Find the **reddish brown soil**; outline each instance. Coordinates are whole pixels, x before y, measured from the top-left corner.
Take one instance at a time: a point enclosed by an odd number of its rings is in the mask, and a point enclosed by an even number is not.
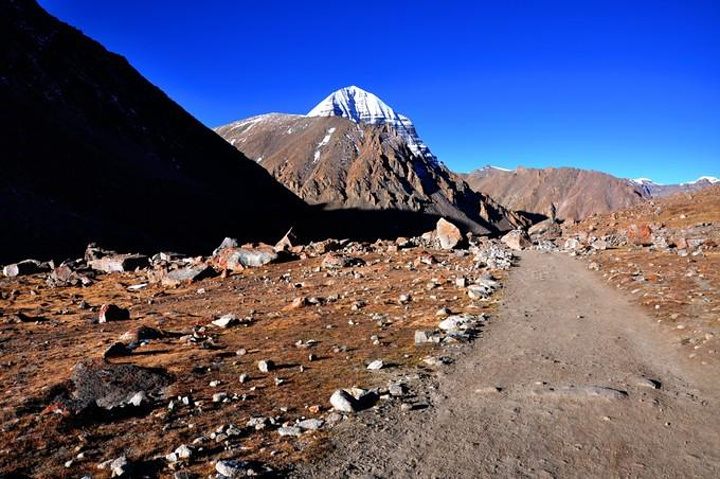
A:
[[[414,249],[397,252],[361,254],[367,265],[335,271],[318,271],[322,258],[311,258],[254,269],[225,279],[215,278],[171,290],[154,284],[133,293],[128,286],[146,281],[143,273],[125,273],[102,276],[92,287],[48,288],[42,275],[0,280],[0,308],[5,314],[0,329],[2,430],[0,434],[0,473],[22,473],[35,477],[56,477],[109,474],[95,469],[97,463],[126,454],[133,461],[150,461],[227,423],[243,428],[251,416],[281,416],[283,420],[321,416],[327,412],[329,395],[337,388],[383,386],[394,369],[372,373],[365,370],[367,362],[379,358],[398,367],[422,368],[419,360],[433,349],[418,350],[413,343],[414,330],[436,326],[436,310],[442,306],[460,312],[467,308],[476,313],[491,306],[470,307],[468,297],[454,283],[458,267],[470,268],[473,259],[440,252],[432,253],[448,264],[410,266],[423,250]],[[51,387],[68,379],[73,365],[86,358],[101,358],[104,350],[127,331],[142,324],[183,336],[226,312],[255,318],[251,325],[225,329],[209,326],[206,332],[214,338],[218,349],[204,349],[179,337],[157,340],[135,350],[131,356],[110,360],[167,369],[177,379],[168,391],[168,399],[149,415],[103,422],[84,421],[22,409],[30,400],[44,396]],[[313,455],[326,432],[306,433],[300,440],[281,438],[274,429],[251,433],[233,442],[228,450],[210,440],[188,468],[203,475],[214,471],[211,461],[222,458],[253,459],[282,470],[285,465]],[[77,308],[82,299],[95,309],[107,301],[131,309],[131,320],[97,324],[86,322],[98,313]],[[287,310],[294,297],[325,297],[340,295],[336,302]],[[189,395],[202,406],[180,408],[171,413],[166,408],[170,398]],[[213,404],[212,395],[218,392],[248,396],[247,400]],[[46,320],[36,323],[12,323],[6,318],[19,312]],[[261,374],[256,363],[267,358],[278,364],[278,370]],[[63,463],[74,458],[81,448],[86,457],[66,469]],[[316,345],[307,349],[295,346],[296,341],[318,340]],[[412,301],[404,306],[397,301],[400,294],[412,294]],[[357,299],[368,303],[357,312],[351,309]],[[238,380],[240,373],[249,373],[251,380],[243,385]],[[307,408],[319,404],[322,410],[316,415]],[[235,355],[239,348],[247,348],[246,356]],[[378,335],[381,345],[373,345],[372,336]],[[339,346],[347,346],[347,352],[333,352]],[[210,381],[221,381],[219,387],[209,387]],[[286,380],[276,387],[274,378]],[[438,285],[431,289],[427,285],[433,280]],[[310,352],[319,358],[309,362]]]

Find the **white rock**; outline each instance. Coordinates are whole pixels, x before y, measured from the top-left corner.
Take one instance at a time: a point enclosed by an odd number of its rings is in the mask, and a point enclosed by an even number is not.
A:
[[[336,410],[346,412],[357,412],[357,400],[350,394],[346,391],[341,389],[336,391],[331,395],[330,402],[331,404]]]
[[[324,424],[323,420],[311,418],[298,422],[297,426],[305,430],[317,430],[321,428]]]
[[[148,400],[146,393],[143,391],[138,391],[128,400],[128,404],[138,407],[147,402]]]
[[[234,314],[227,314],[212,322],[212,324],[221,328],[227,328],[239,324],[240,322],[239,318]]]
[[[278,429],[278,433],[282,436],[288,436],[299,437],[302,433],[302,429],[296,426],[289,426],[287,427],[282,427]]]
[[[379,360],[372,361],[367,367],[368,370],[379,370],[383,368],[384,367],[384,363],[382,360],[378,359]]]
[[[249,463],[244,461],[226,460],[221,460],[216,463],[215,468],[217,472],[228,478],[238,478],[242,477],[253,476],[257,474],[257,471],[254,471]]]
[[[192,455],[193,451],[192,450],[188,445],[184,444],[180,446],[173,452],[181,459],[189,459]]]

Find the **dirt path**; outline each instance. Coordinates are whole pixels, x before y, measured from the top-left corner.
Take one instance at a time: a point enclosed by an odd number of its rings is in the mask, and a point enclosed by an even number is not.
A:
[[[598,279],[579,262],[562,254],[523,252],[520,264],[510,275],[501,309],[472,347],[468,348],[454,365],[447,367],[434,383],[426,385],[431,408],[403,412],[394,407],[390,413],[361,413],[357,420],[363,427],[349,421],[334,430],[336,450],[322,461],[297,471],[298,477],[416,477],[439,478],[510,477],[648,477],[720,477],[720,379],[711,366],[690,365],[679,361],[676,351],[648,316]],[[659,390],[639,383],[647,377],[662,382]]]

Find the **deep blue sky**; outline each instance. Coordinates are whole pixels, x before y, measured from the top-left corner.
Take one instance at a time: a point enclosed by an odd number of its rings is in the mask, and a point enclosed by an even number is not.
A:
[[[437,156],[455,171],[467,171],[488,163],[500,166],[573,166],[600,170],[624,177],[648,176],[660,182],[688,181],[705,174],[720,176],[720,4],[719,0],[636,1],[632,0],[514,1],[341,1],[135,0],[39,0],[47,10],[124,56],[144,75],[209,127],[270,111],[305,113],[334,90],[352,83],[373,92],[397,110],[412,118],[419,132]]]

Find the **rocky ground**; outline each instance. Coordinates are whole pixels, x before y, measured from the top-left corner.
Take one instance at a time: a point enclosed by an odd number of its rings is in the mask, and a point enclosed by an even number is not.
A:
[[[563,234],[563,240],[554,242],[562,248],[586,260],[589,268],[598,272],[604,281],[628,293],[632,300],[644,306],[649,314],[659,323],[665,326],[676,342],[685,346],[688,358],[702,365],[717,364],[720,352],[720,186],[714,186],[690,193],[683,193],[656,201],[631,209],[594,217],[567,227]]]
[[[423,237],[366,243],[330,240],[298,247],[290,235],[275,245],[239,245],[228,239],[209,257],[187,258],[176,254],[122,255],[90,246],[82,259],[57,264],[28,261],[6,266],[0,285],[1,416],[0,474],[22,477],[242,477],[250,475],[313,477],[472,477],[496,475],[526,477],[614,476],[643,477],[716,477],[720,468],[717,439],[717,360],[720,211],[718,187],[571,224],[546,221],[525,232],[513,231],[500,240],[466,237],[445,220]]]
[[[453,349],[475,338],[490,313],[512,256],[499,242],[482,239],[458,249],[459,233],[452,225],[440,223],[438,235],[369,244],[333,241],[295,247],[287,237],[275,247],[251,245],[240,247],[228,240],[209,258],[184,258],[167,252],[150,258],[139,255],[120,255],[90,246],[84,258],[57,265],[31,261],[6,266],[0,288],[1,409],[0,474],[35,477],[208,477],[239,477],[251,473],[284,475],[293,464],[318,456],[336,424],[354,420],[355,410],[416,410],[428,406],[418,386],[452,358]]]
[[[623,293],[601,283],[582,263],[560,252],[529,251],[520,252],[519,267],[511,269],[500,307],[483,332],[482,338],[462,350],[455,363],[440,370],[425,386],[428,407],[417,411],[390,410],[358,417],[362,428],[347,422],[339,426],[332,438],[333,452],[317,462],[299,468],[293,477],[384,478],[471,478],[502,477],[543,478],[594,477],[670,478],[683,477],[714,478],[720,474],[720,440],[716,432],[720,427],[719,370],[683,360],[679,346],[670,342],[663,327],[653,322],[642,307],[632,304]]]

